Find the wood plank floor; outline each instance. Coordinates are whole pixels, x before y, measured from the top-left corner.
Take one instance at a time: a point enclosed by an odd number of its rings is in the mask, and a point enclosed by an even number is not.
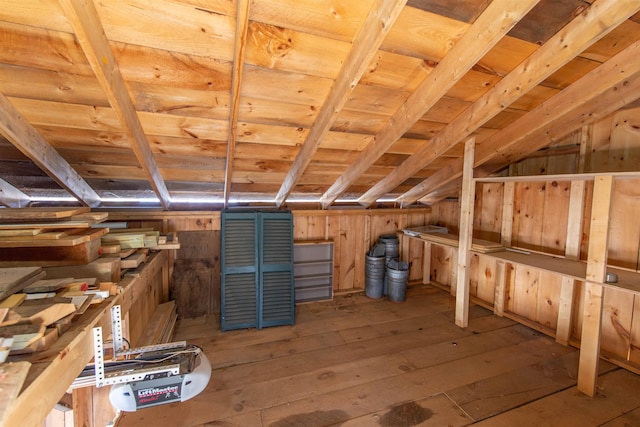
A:
[[[175,340],[185,339],[203,348],[213,367],[212,378],[206,390],[192,400],[123,414],[116,423],[117,427],[142,426],[303,427],[326,426],[375,426],[388,427],[477,425],[482,426],[640,426],[640,377],[601,360],[598,395],[591,399],[576,390],[578,352],[513,321],[495,316],[484,308],[472,305],[468,329],[457,328],[453,322],[454,299],[442,290],[429,286],[418,286],[409,288],[406,302],[401,304],[369,299],[361,295],[339,297],[332,301],[297,306],[296,326],[221,332],[216,319],[206,318],[179,321]]]

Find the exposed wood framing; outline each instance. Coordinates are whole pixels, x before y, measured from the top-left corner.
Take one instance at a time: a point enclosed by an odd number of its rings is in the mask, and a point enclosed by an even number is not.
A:
[[[598,120],[637,99],[640,85],[640,62],[636,60],[640,52],[640,42],[633,44],[568,88],[538,106],[527,115],[526,120],[519,119],[492,136],[491,147],[478,147],[475,166],[478,168],[488,162],[492,164],[478,171],[478,174],[486,174],[508,164],[523,155],[533,152],[549,141],[555,140]],[[403,202],[409,203],[414,201],[422,195],[427,194],[423,200],[427,198],[434,200],[428,195],[442,186],[459,178],[462,173],[462,160],[456,159],[400,197]],[[594,114],[584,112],[598,106],[598,112]]]
[[[582,235],[583,216],[585,193],[585,181],[571,181],[571,187],[567,228],[567,234],[565,248],[565,258],[573,260],[580,260],[580,247]],[[575,280],[568,277],[563,277],[562,281],[559,306],[558,307],[558,319],[556,331],[556,340],[563,345],[568,345],[571,337],[572,327],[572,314],[574,309],[574,305],[576,289]]]
[[[460,215],[458,257],[457,264],[456,302],[455,319],[455,324],[465,329],[468,325],[469,298],[470,254],[472,244],[473,224],[475,190],[476,184],[473,178],[473,169],[475,146],[475,138],[471,138],[465,142],[463,180],[460,203],[461,207]]]
[[[100,203],[100,197],[69,164],[20,113],[4,95],[0,94],[0,133],[25,155],[29,158],[48,175],[86,206],[97,207]]]
[[[393,25],[408,0],[385,0],[373,4],[365,21],[352,44],[350,51],[327,98],[322,107],[281,186],[276,198],[276,203],[279,207],[285,200],[310,163],[313,156],[333,125],[338,114],[342,109],[382,43],[389,30]]]
[[[4,180],[0,179],[0,204],[1,204],[7,207],[14,208],[26,207],[29,204],[30,200],[29,196],[24,193],[13,186]]]
[[[498,0],[491,3],[435,68],[394,114],[384,127],[367,146],[358,157],[321,197],[324,209],[330,205],[373,165],[376,160],[394,143],[481,59],[539,0],[512,2]],[[360,198],[359,202],[366,206],[374,202],[378,196],[386,192],[382,188],[388,188],[384,184],[388,181],[382,184],[376,185]]]
[[[604,289],[603,285],[606,273],[611,199],[614,185],[613,176],[601,176],[594,179],[594,190],[591,217],[590,235],[588,251],[585,290],[581,345],[578,376],[578,389],[590,396],[594,396],[596,392],[601,335]]]
[[[530,56],[481,97],[470,107],[452,121],[431,140],[376,185],[381,191],[374,194],[381,194],[387,189],[392,189],[440,156],[529,91],[580,53],[604,36],[614,27],[634,14],[640,9],[638,2],[622,2],[615,0],[598,0]],[[404,204],[413,203],[434,188],[428,185],[436,180],[430,177],[397,199]],[[566,107],[581,104],[575,99],[588,98],[591,94],[589,89],[566,103]],[[536,128],[541,123],[528,115],[526,126]],[[490,156],[495,155],[497,143],[492,136]],[[484,158],[479,149],[477,165]],[[370,203],[370,199],[362,199],[366,206]],[[462,166],[459,160],[457,166]]]
[[[238,0],[237,5],[236,28],[236,32],[234,54],[234,63],[232,71],[232,78],[231,99],[229,123],[229,133],[227,147],[224,188],[224,205],[227,206],[229,199],[233,173],[233,166],[237,134],[237,127],[239,107],[240,92],[242,84],[242,79],[249,21],[249,9],[250,5],[249,0]]]
[[[160,172],[133,104],[113,53],[110,47],[95,6],[91,0],[58,0],[75,32],[76,37],[84,52],[113,109],[116,113],[130,141],[134,152],[161,204],[166,209],[170,209],[170,196]]]

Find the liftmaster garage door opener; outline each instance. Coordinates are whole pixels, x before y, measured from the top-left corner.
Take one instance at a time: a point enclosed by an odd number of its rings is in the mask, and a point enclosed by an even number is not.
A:
[[[112,308],[112,329],[114,353],[114,359],[121,358],[120,360],[105,362],[102,344],[102,328],[93,328],[94,336],[95,358],[94,362],[95,384],[98,387],[113,385],[109,395],[111,403],[116,409],[123,411],[132,411],[168,403],[185,401],[199,394],[208,384],[211,374],[211,365],[201,349],[193,345],[187,345],[185,341],[122,350],[122,337],[119,305]]]

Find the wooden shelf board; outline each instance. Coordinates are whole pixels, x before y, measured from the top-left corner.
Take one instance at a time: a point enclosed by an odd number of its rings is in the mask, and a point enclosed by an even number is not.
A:
[[[600,176],[612,176],[617,179],[640,179],[640,172],[603,172],[601,173],[590,173],[568,174],[540,175],[509,176],[505,177],[491,176],[474,178],[474,182],[487,183],[521,182],[537,182],[560,181],[590,181]]]

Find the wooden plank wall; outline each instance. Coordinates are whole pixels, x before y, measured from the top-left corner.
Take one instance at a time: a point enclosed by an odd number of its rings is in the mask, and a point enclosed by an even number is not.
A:
[[[171,289],[176,299],[179,315],[184,318],[219,314],[220,302],[219,297],[220,281],[219,272],[220,212],[209,211],[193,212],[140,212],[110,212],[110,220],[127,221],[130,227],[154,227],[163,233],[177,232],[182,246],[176,253],[173,265]],[[413,209],[355,210],[294,210],[294,240],[332,240],[334,244],[334,292],[363,291],[365,284],[365,266],[366,254],[381,235],[393,234],[404,228],[433,224],[431,217],[431,207]],[[400,236],[400,259],[410,263],[409,282],[422,282],[423,272],[423,246],[421,242]]]
[[[558,142],[554,148],[560,155],[547,157],[541,156],[527,159],[511,166],[509,173],[515,175],[548,174],[590,172],[640,171],[640,108],[621,111]],[[547,182],[516,183],[513,203],[512,246],[564,256],[567,236],[570,182],[551,181]],[[505,296],[506,310],[540,327],[543,332],[554,333],[557,325],[561,283],[559,276],[518,265],[510,274],[509,287]],[[616,180],[612,202],[609,248],[609,264],[638,271],[640,262],[640,223],[636,213],[640,211],[640,180]],[[604,299],[603,332],[601,347],[604,353],[640,366],[640,299],[627,292],[607,288]],[[478,184],[473,236],[497,242],[501,241],[502,210],[504,184]],[[496,263],[491,258],[476,254],[471,259],[471,294],[489,305],[493,304],[496,272]],[[430,274],[433,280],[450,287],[451,250],[433,245]],[[457,222],[458,204],[447,199],[432,206],[431,221],[454,229]],[[586,259],[593,186],[589,181],[586,185],[580,259]],[[580,340],[582,303],[584,296],[584,288],[578,284],[573,314],[572,342],[576,343]]]

